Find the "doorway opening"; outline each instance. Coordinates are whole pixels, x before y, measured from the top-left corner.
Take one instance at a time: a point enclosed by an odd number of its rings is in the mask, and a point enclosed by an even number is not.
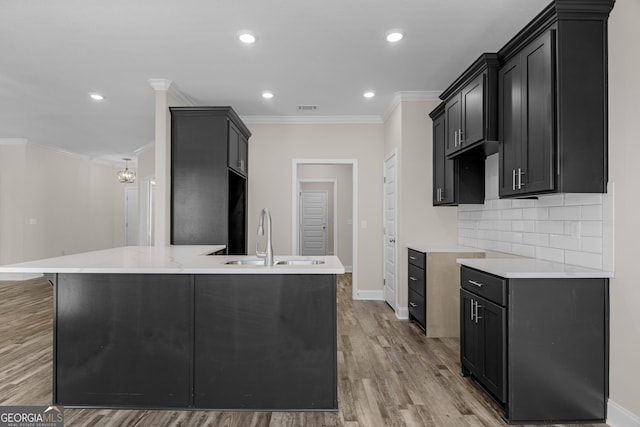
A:
[[[301,185],[306,181],[318,182],[336,180],[335,193],[337,200],[334,204],[334,229],[331,233],[334,237],[334,255],[338,256],[348,272],[352,271],[352,298],[357,300],[358,290],[358,231],[356,226],[358,222],[358,161],[354,159],[292,159],[292,243],[293,253],[301,254],[301,233],[300,229],[301,217],[300,213],[301,207],[300,201]]]

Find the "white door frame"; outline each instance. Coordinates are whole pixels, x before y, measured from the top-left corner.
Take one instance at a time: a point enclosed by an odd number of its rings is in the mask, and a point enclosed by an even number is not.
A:
[[[333,191],[333,218],[332,222],[333,230],[333,246],[332,251],[333,255],[338,256],[338,242],[336,221],[338,216],[338,196],[337,179],[298,179],[297,190],[298,188],[298,195],[301,190],[301,184],[306,183],[331,183]],[[296,247],[294,247],[294,254],[300,254],[300,249],[299,245]],[[298,215],[297,221],[299,227],[300,223],[300,218]],[[299,203],[299,197],[297,202]]]
[[[398,303],[398,231],[398,162],[398,151],[396,147],[395,149],[385,156],[382,167],[383,167],[383,177],[386,177],[386,162],[393,157],[395,157],[396,175],[394,182],[394,195],[396,220],[394,222],[394,228],[393,232],[395,237],[395,249],[394,269],[395,267],[394,276],[396,281],[395,286],[395,300],[396,306],[394,309],[397,316],[400,310]],[[382,236],[383,244],[383,257],[382,261],[383,267],[383,278],[386,278],[386,238],[387,234],[385,229]],[[383,185],[383,227],[386,227],[385,217],[386,197],[386,185]],[[384,290],[384,284],[383,286],[383,292]]]
[[[358,209],[358,159],[292,159],[292,222],[292,248],[294,248],[294,253],[298,253],[298,244],[299,240],[298,235],[298,214],[299,210],[298,205],[298,165],[352,165],[352,214],[353,218],[352,237],[352,298],[357,300],[358,290],[358,226],[359,222]]]

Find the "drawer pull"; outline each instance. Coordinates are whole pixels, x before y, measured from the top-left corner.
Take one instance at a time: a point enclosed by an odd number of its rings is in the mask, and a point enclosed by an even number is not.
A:
[[[412,276],[411,276],[408,278],[412,281],[417,281],[417,278],[416,278]]]
[[[417,304],[413,303],[414,302],[409,302],[409,305],[414,308],[417,307]]]
[[[469,283],[481,288],[482,286],[483,288],[484,284],[473,280],[468,280],[468,284]]]
[[[408,257],[412,260],[416,260],[416,257],[412,256],[410,256]]]

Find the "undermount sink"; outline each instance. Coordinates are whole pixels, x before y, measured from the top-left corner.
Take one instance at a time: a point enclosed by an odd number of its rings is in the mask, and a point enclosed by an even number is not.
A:
[[[281,260],[275,262],[275,265],[317,265],[324,264],[324,261],[320,260]]]
[[[284,260],[275,261],[273,265],[290,265],[294,266],[313,265],[318,265],[326,263],[322,260],[308,259],[286,259]],[[264,266],[265,264],[264,259],[239,259],[225,262],[225,265],[259,265]]]
[[[265,263],[263,259],[240,259],[238,260],[234,260],[225,262],[225,265],[264,265]]]

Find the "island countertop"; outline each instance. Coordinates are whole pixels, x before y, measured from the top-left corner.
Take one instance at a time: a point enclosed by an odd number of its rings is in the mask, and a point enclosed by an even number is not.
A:
[[[230,255],[226,256],[210,255],[224,248],[224,246],[206,245],[195,245],[191,246],[167,246],[163,247],[145,246],[129,246],[96,251],[0,266],[0,273],[102,273],[131,274],[344,274],[344,267],[336,256],[274,256],[275,261],[284,260],[300,260],[311,259],[323,261],[325,263],[312,265],[276,265],[272,267],[257,265],[225,265],[227,261],[243,259],[255,259],[255,256]]]

